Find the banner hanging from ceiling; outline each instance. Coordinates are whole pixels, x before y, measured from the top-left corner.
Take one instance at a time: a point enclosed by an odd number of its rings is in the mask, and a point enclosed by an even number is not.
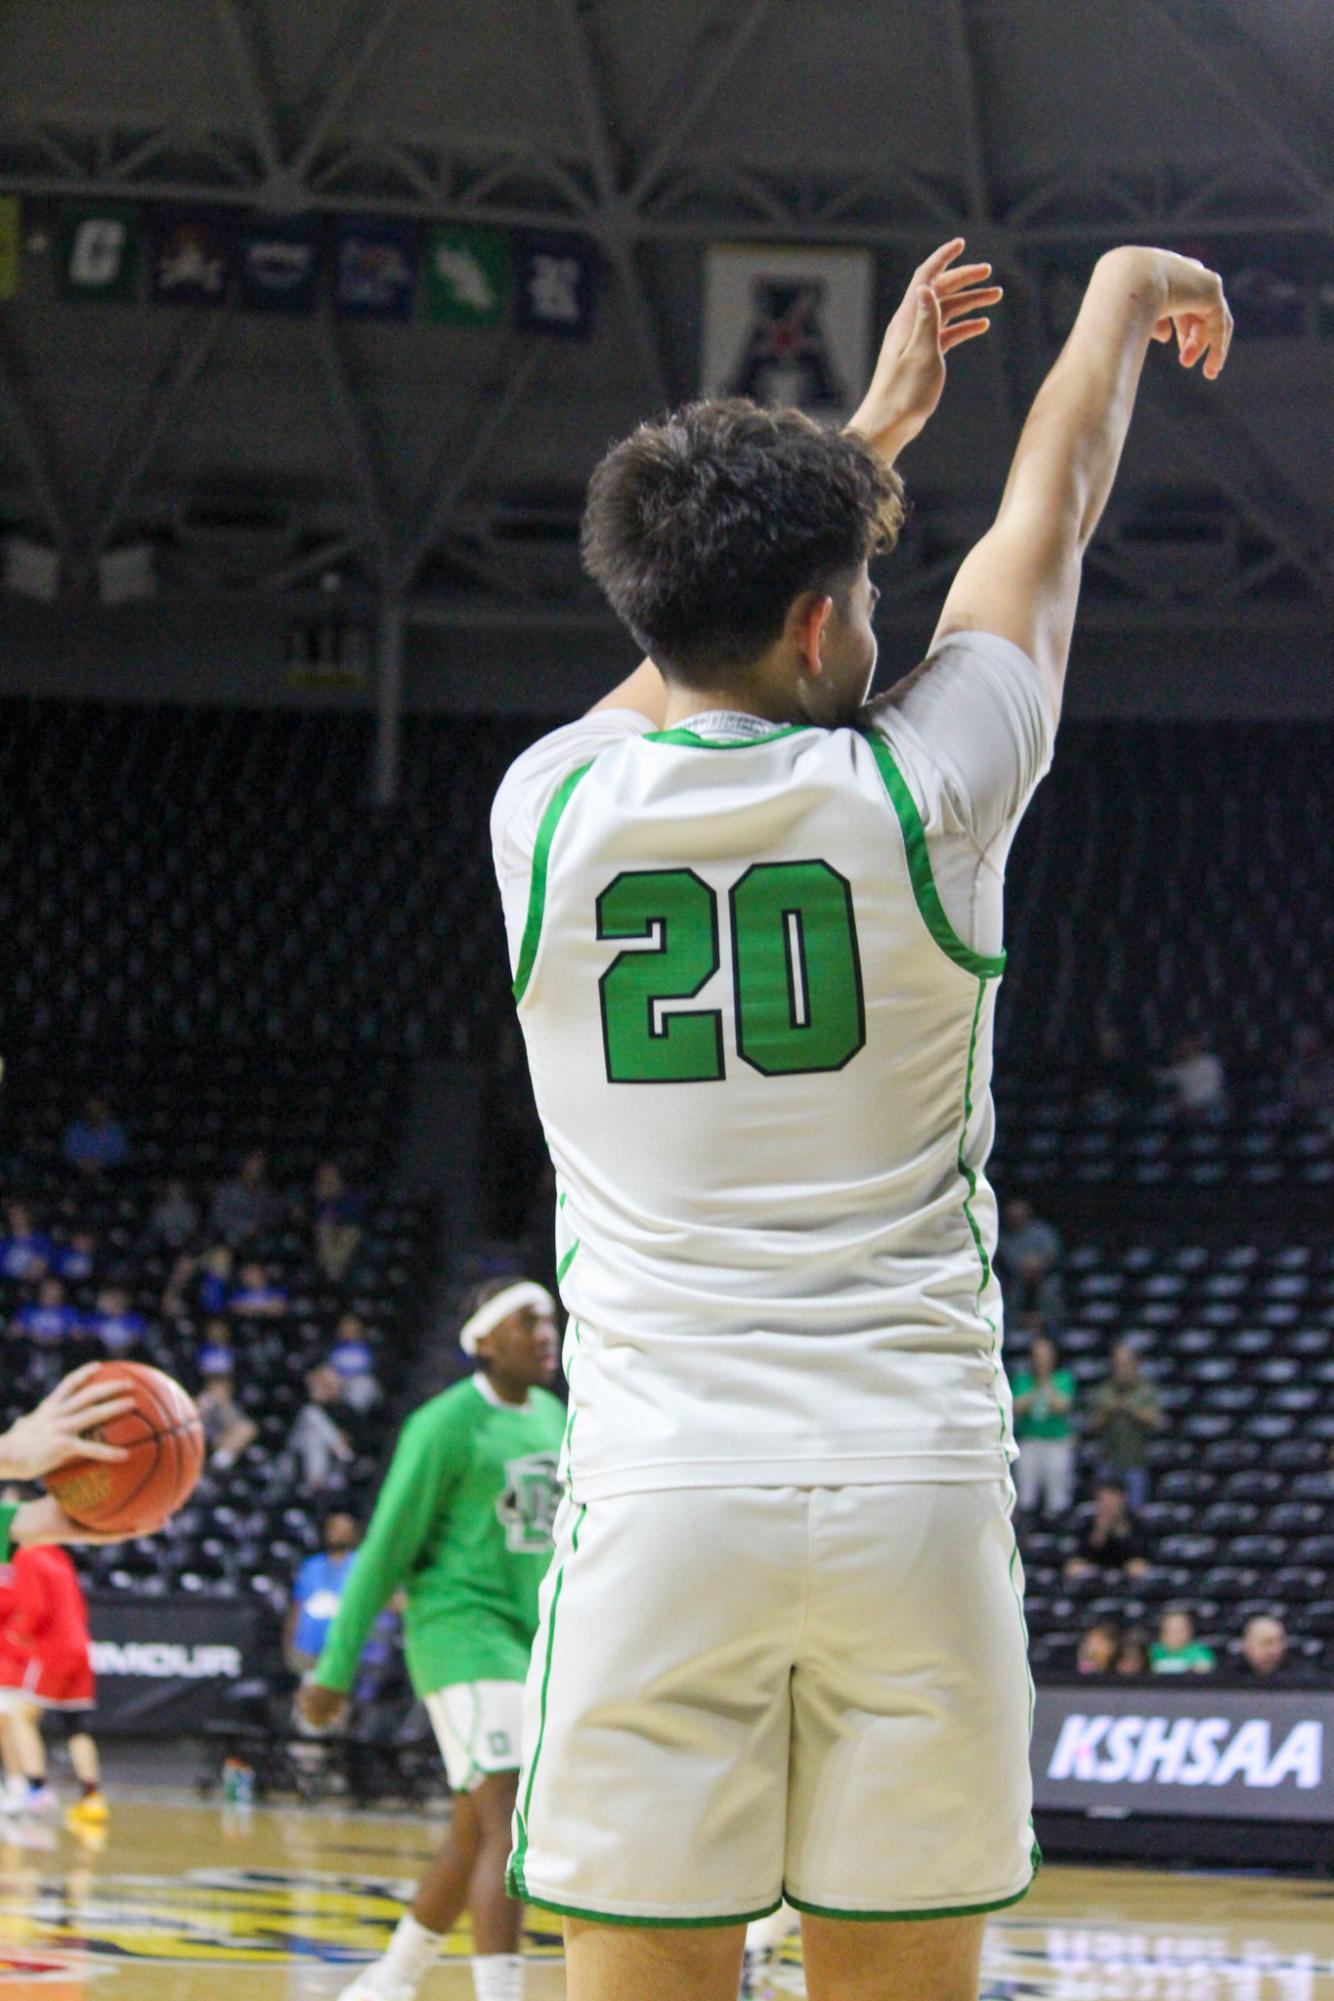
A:
[[[57,287],[67,298],[127,301],[137,298],[141,251],[142,220],[138,208],[125,203],[67,204],[59,211],[55,233]]]
[[[257,224],[241,228],[237,241],[238,303],[244,311],[304,316],[314,312],[319,271],[319,246],[314,224],[303,221]]]
[[[427,320],[435,324],[492,328],[509,318],[513,288],[513,256],[510,236],[502,230],[441,226],[431,230],[426,258],[425,307]]]
[[[14,298],[19,288],[21,253],[21,206],[18,197],[0,197],[0,301]]]
[[[219,308],[226,303],[229,291],[233,240],[230,216],[220,212],[167,210],[154,215],[149,284],[152,303]]]
[[[871,252],[856,249],[717,245],[706,251],[701,384],[705,396],[744,396],[769,406],[796,406],[819,421],[839,425],[849,418],[863,395],[872,364],[871,327],[874,270]]]

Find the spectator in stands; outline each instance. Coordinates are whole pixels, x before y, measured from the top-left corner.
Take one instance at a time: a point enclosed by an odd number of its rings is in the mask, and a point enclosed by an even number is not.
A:
[[[14,1331],[21,1336],[42,1346],[59,1346],[80,1332],[80,1316],[77,1310],[67,1302],[63,1283],[57,1278],[49,1277],[41,1280],[35,1299],[20,1307],[14,1318]]]
[[[1127,1577],[1142,1575],[1149,1569],[1139,1525],[1127,1509],[1125,1489],[1113,1480],[1099,1480],[1095,1490],[1093,1509],[1076,1551],[1065,1561],[1064,1576],[1069,1580],[1110,1572],[1121,1572]]]
[[[1052,1224],[1037,1217],[1028,1201],[1014,1199],[1006,1205],[999,1249],[1004,1266],[1006,1310],[1015,1315],[1038,1313],[1049,1321],[1059,1321],[1064,1312],[1064,1292],[1058,1265],[1063,1251],[1060,1236]]]
[[[364,1225],[365,1199],[361,1192],[348,1187],[339,1164],[327,1160],[317,1167],[313,1192],[313,1215],[316,1261],[325,1277],[335,1284],[342,1282],[360,1244]]]
[[[52,1272],[67,1283],[81,1284],[93,1276],[97,1260],[97,1243],[93,1234],[86,1230],[79,1230],[72,1233],[66,1242],[53,1244],[50,1265]]]
[[[1105,1020],[1097,1027],[1094,1052],[1086,1068],[1084,1108],[1095,1119],[1105,1123],[1121,1118],[1142,1097],[1143,1081],[1141,1071],[1129,1053],[1121,1030]]]
[[[239,1272],[237,1285],[230,1298],[229,1309],[237,1317],[279,1317],[288,1311],[289,1295],[261,1262],[253,1261],[242,1266]]]
[[[170,1249],[181,1250],[197,1235],[201,1220],[199,1208],[191,1198],[185,1182],[179,1179],[172,1179],[165,1184],[151,1212],[149,1226],[151,1235]]]
[[[1151,1668],[1151,1653],[1148,1634],[1143,1628],[1137,1626],[1126,1629],[1120,1640],[1112,1671],[1119,1676],[1133,1677],[1150,1674]]]
[[[87,1102],[83,1117],[72,1121],[65,1132],[62,1149],[66,1161],[81,1172],[91,1176],[123,1166],[129,1157],[129,1146],[125,1131],[113,1117],[105,1097],[93,1096]]]
[[[1309,1025],[1298,1028],[1294,1039],[1292,1055],[1283,1080],[1280,1109],[1282,1117],[1296,1116],[1334,1128],[1334,1053],[1325,1044],[1319,1030]]]
[[[1094,1393],[1087,1423],[1088,1431],[1099,1439],[1099,1470],[1124,1485],[1131,1508],[1141,1508],[1149,1497],[1148,1447],[1151,1440],[1167,1423],[1156,1393],[1142,1375],[1139,1354],[1130,1342],[1120,1342],[1112,1351],[1110,1376]]]
[[[344,1470],[355,1458],[355,1448],[346,1430],[333,1415],[340,1401],[341,1384],[337,1373],[326,1363],[313,1368],[306,1377],[307,1402],[300,1412],[289,1436],[287,1450],[295,1460],[305,1487],[317,1493],[343,1484]]]
[[[328,1359],[341,1383],[341,1400],[351,1410],[363,1416],[373,1410],[381,1401],[382,1391],[374,1372],[374,1358],[363,1323],[355,1313],[341,1315],[335,1330],[335,1340]]]
[[[1080,1637],[1076,1654],[1076,1671],[1081,1675],[1106,1675],[1112,1671],[1120,1642],[1120,1630],[1116,1622],[1109,1618],[1101,1618],[1094,1621]]]
[[[284,1632],[284,1653],[289,1669],[302,1676],[315,1668],[352,1569],[360,1536],[356,1520],[347,1512],[333,1512],[325,1518],[322,1553],[307,1558],[298,1571]]]
[[[268,1181],[267,1159],[262,1150],[254,1150],[243,1159],[235,1176],[218,1187],[214,1195],[209,1218],[210,1234],[235,1248],[271,1229],[280,1215],[281,1202]]]
[[[1193,1618],[1190,1612],[1181,1606],[1166,1609],[1160,1620],[1159,1637],[1150,1650],[1152,1670],[1155,1674],[1208,1674],[1215,1670],[1216,1658],[1212,1650],[1196,1640]]]
[[[1016,1475],[1019,1505],[1027,1513],[1040,1504],[1044,1513],[1062,1518],[1068,1513],[1073,1493],[1076,1434],[1072,1414],[1076,1386],[1072,1373],[1060,1367],[1056,1345],[1043,1334],[1033,1341],[1028,1366],[1017,1375],[1013,1388],[1015,1436],[1020,1449]]]
[[[119,1284],[105,1287],[98,1298],[96,1306],[86,1323],[87,1331],[102,1344],[109,1354],[120,1356],[142,1346],[148,1335],[148,1321],[134,1307],[129,1289]]]
[[[0,1241],[0,1275],[22,1283],[35,1283],[43,1277],[48,1269],[53,1247],[50,1237],[36,1230],[27,1205],[13,1201],[7,1208],[7,1233]]]
[[[1226,1078],[1222,1062],[1204,1034],[1193,1031],[1178,1040],[1172,1064],[1157,1073],[1159,1082],[1169,1090],[1168,1109],[1180,1117],[1201,1121],[1221,1121],[1227,1114]]]
[[[198,1364],[203,1384],[197,1403],[203,1425],[211,1466],[220,1471],[229,1469],[258,1435],[257,1426],[242,1410],[236,1399],[234,1384],[235,1358],[226,1343],[226,1323],[214,1320],[205,1331],[207,1338],[199,1353]]]
[[[1234,1669],[1242,1680],[1273,1686],[1301,1686],[1309,1683],[1312,1677],[1305,1663],[1290,1652],[1286,1627],[1280,1618],[1258,1614],[1247,1621],[1241,1640],[1241,1657]]]
[[[226,1311],[232,1298],[234,1255],[227,1245],[214,1245],[200,1257],[185,1253],[177,1259],[163,1296],[162,1306],[163,1314],[172,1319],[193,1307],[209,1315],[217,1315]]]

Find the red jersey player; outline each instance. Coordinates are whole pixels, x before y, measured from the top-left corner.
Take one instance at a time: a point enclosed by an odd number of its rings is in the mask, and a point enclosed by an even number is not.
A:
[[[17,1548],[0,1583],[0,1739],[8,1781],[3,1809],[10,1814],[48,1814],[57,1803],[48,1782],[42,1722],[47,1711],[70,1717],[69,1753],[83,1793],[66,1817],[77,1830],[104,1825],[106,1818],[96,1745],[81,1721],[96,1701],[86,1607],[74,1566],[64,1550],[54,1547]]]

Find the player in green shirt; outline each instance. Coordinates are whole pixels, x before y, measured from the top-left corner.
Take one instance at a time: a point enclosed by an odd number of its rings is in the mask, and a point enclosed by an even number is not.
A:
[[[105,1384],[89,1382],[97,1364],[90,1364],[66,1377],[34,1410],[0,1433],[0,1481],[35,1481],[75,1457],[91,1457],[112,1463],[125,1458],[125,1451],[85,1435],[131,1407],[133,1401],[122,1394],[108,1394]],[[15,1544],[88,1542],[115,1540],[85,1531],[71,1520],[51,1495],[0,1509],[0,1563],[7,1562]]]
[[[560,1493],[558,1466],[565,1408],[546,1388],[556,1368],[555,1302],[541,1286],[507,1279],[483,1286],[459,1336],[462,1348],[479,1363],[475,1374],[424,1405],[406,1422],[355,1567],[301,1706],[308,1722],[326,1728],[341,1717],[373,1621],[400,1587],[406,1590],[405,1647],[412,1685],[430,1713],[455,1798],[449,1833],[383,1958],[361,1972],[339,2001],[413,2001],[445,1935],[467,1907],[473,1920],[476,2001],[522,2001],[523,1963],[518,1951],[523,1907],[508,1897],[504,1882],[517,1789],[524,1681],[538,1618],[538,1592],[551,1557],[551,1527]]]

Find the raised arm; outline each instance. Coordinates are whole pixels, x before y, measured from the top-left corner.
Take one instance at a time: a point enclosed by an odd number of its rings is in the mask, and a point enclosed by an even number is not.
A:
[[[1108,499],[1130,422],[1148,343],[1177,335],[1181,365],[1190,366],[1205,356],[1204,375],[1213,381],[1225,363],[1233,325],[1218,276],[1196,261],[1157,249],[1122,247],[1108,253],[1096,264],[1072,333],[1034,402],[1017,447],[995,524],[965,559],[950,591],[932,645],[956,630],[981,630],[1011,640],[1036,662],[1059,714],[1084,555]]]

